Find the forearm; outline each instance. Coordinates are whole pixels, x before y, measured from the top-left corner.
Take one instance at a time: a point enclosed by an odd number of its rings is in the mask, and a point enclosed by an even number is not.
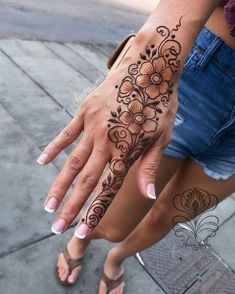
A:
[[[159,37],[156,33],[156,29],[161,26],[163,26],[169,29],[174,28],[178,24],[180,19],[181,24],[177,32],[176,40],[180,43],[181,47],[181,52],[179,57],[181,62],[181,68],[182,68],[184,61],[192,47],[197,36],[204,25],[214,10],[218,5],[222,1],[218,0],[179,0],[181,1],[173,0],[161,0],[154,10],[145,23],[139,31],[136,36],[135,41],[136,46],[138,46],[140,51],[145,45],[152,43],[158,43]]]

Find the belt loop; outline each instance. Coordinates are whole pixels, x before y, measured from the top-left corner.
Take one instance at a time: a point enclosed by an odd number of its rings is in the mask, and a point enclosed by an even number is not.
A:
[[[217,49],[223,42],[223,40],[219,37],[217,36],[206,50],[203,55],[200,59],[195,66],[197,69],[202,70],[204,69],[214,53]]]

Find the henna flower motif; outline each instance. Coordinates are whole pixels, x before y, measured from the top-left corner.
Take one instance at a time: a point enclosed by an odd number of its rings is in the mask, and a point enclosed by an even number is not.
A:
[[[134,91],[134,87],[132,83],[132,82],[127,79],[123,81],[120,87],[120,90],[119,91],[121,95],[129,95]]]
[[[132,80],[126,79],[124,79],[120,87],[119,92],[118,102],[122,102],[126,104],[128,104],[133,98],[136,99],[140,99],[140,97],[139,93],[135,90]]]
[[[137,76],[136,80],[136,84],[142,88],[146,88],[146,92],[151,99],[155,98],[160,94],[165,94],[167,91],[169,87],[169,81],[171,81],[173,74],[172,69],[168,66],[166,66],[166,62],[163,57],[157,57],[159,58],[155,58],[152,62],[144,62],[141,66],[140,71],[140,75]]]
[[[127,171],[127,167],[124,161],[122,160],[115,160],[113,163],[112,169],[114,174],[120,174],[120,175],[125,173]]]
[[[149,106],[147,106],[143,107],[143,106],[139,100],[135,99],[133,101],[128,104],[128,110],[130,111],[123,111],[120,117],[120,120],[123,124],[128,125],[128,128],[132,134],[138,134],[142,129],[146,132],[153,132],[155,131],[157,127],[157,123],[154,119],[156,115],[155,109]]]

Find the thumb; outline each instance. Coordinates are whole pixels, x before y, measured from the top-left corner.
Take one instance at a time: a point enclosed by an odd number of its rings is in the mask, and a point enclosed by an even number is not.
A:
[[[163,146],[152,145],[142,156],[139,165],[137,172],[137,183],[141,193],[147,198],[156,199],[157,195],[156,196],[155,183],[159,172],[160,162],[163,154],[163,150],[164,150]]]

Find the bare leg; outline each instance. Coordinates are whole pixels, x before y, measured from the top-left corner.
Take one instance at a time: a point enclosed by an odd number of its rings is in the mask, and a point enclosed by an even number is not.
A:
[[[121,188],[104,216],[96,228],[88,238],[90,239],[80,240],[73,236],[68,243],[68,249],[72,258],[77,258],[83,256],[91,239],[102,238],[114,242],[122,241],[138,224],[148,212],[154,203],[154,201],[143,197],[137,187],[136,182],[136,170],[138,163],[137,161],[129,171]],[[185,160],[163,155],[160,166],[160,172],[156,187],[159,193],[164,187],[175,172],[184,162]],[[68,266],[64,258],[63,254],[60,254],[57,263],[59,270],[60,280],[66,280],[68,276]],[[69,278],[69,282],[73,283],[77,280],[81,267],[77,267],[72,272]],[[122,225],[123,221],[126,225]]]
[[[235,182],[235,175],[226,180],[216,180],[204,174],[201,166],[192,160],[190,158],[184,165],[180,167],[165,187],[157,200],[151,209],[141,222],[127,237],[127,238],[116,247],[110,250],[105,262],[105,271],[109,273],[111,278],[117,276],[121,271],[121,265],[124,259],[155,244],[164,237],[165,237],[172,227],[172,220],[174,216],[179,214],[179,211],[173,206],[173,197],[177,194],[181,194],[186,190],[194,188],[202,189],[208,192],[208,193],[216,195],[218,200],[221,201],[234,192]],[[100,294],[105,293],[105,289],[101,282],[100,289]],[[118,293],[122,293],[120,290]]]

